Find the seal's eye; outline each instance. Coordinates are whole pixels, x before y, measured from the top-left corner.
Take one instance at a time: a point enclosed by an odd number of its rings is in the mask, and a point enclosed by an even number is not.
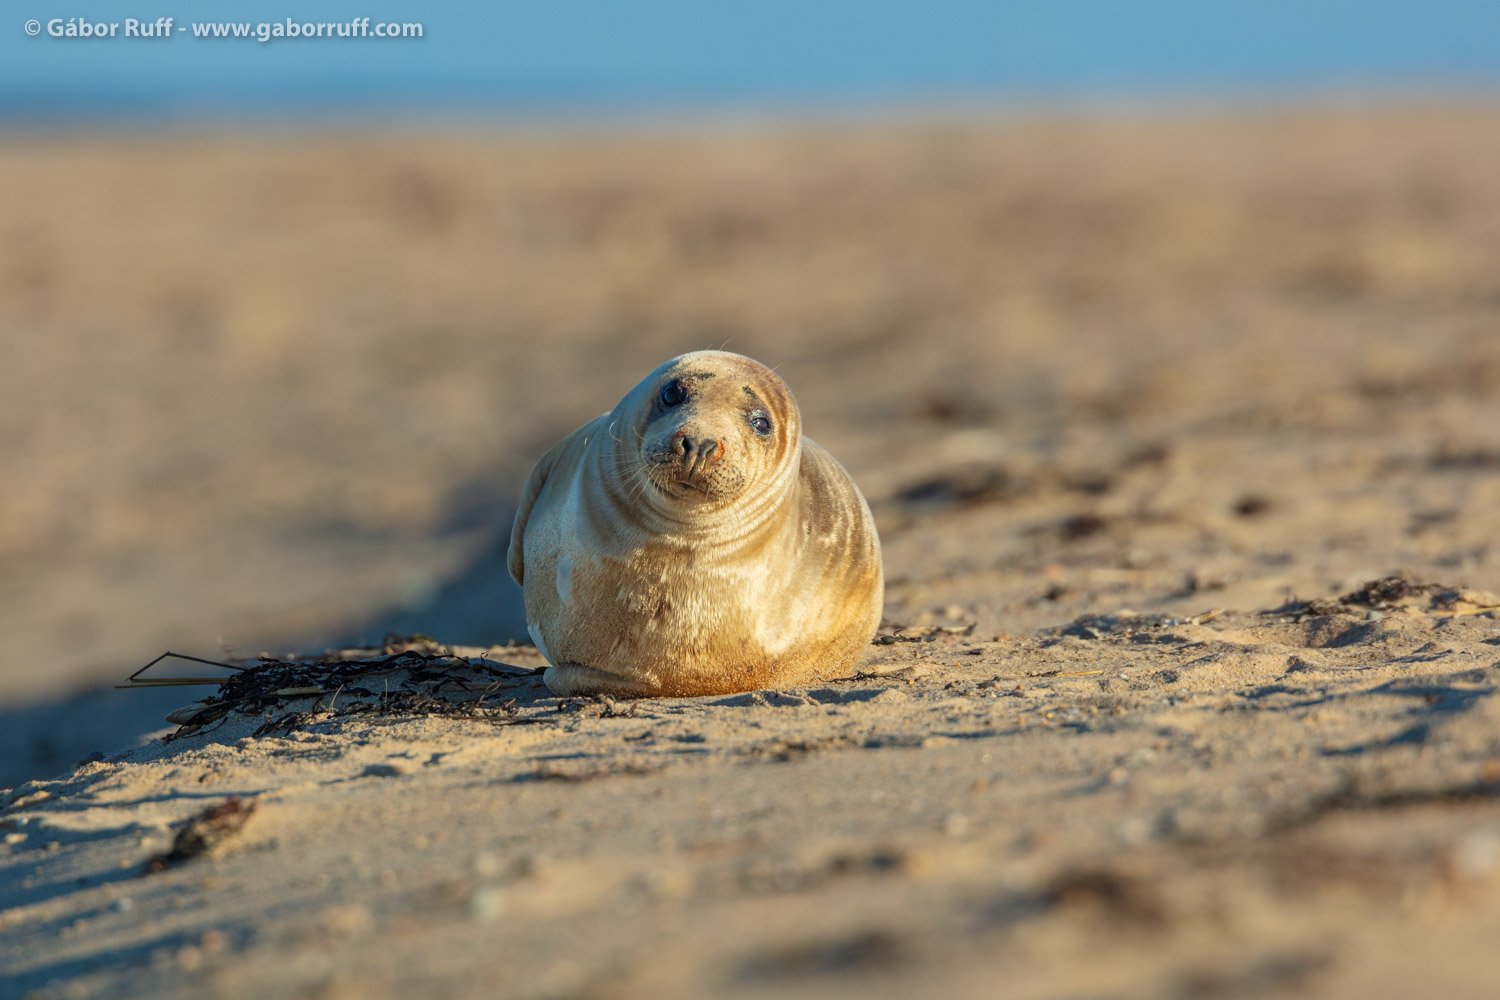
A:
[[[679,406],[686,400],[687,396],[686,392],[679,380],[673,379],[664,388],[660,396],[660,400],[663,406],[670,408]]]
[[[751,426],[758,434],[765,435],[770,433],[772,426],[770,419],[764,412],[756,412],[750,416],[749,421]]]

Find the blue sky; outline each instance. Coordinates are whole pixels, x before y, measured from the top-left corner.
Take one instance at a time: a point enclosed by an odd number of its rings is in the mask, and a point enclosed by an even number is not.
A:
[[[828,107],[984,101],[1032,103],[1280,98],[1305,94],[1443,90],[1500,92],[1500,0],[1213,2],[1209,0],[1071,0],[1018,4],[946,0],[775,0],[738,4],[701,0],[555,0],[551,2],[423,3],[418,0],[247,0],[235,3],[194,0],[11,0],[0,24],[0,116],[11,119],[269,114],[294,115],[353,109],[423,115],[582,111]],[[342,21],[355,17],[424,23],[424,38],[402,41],[198,39],[181,32],[166,40],[72,40],[26,35],[24,21],[73,17],[116,22],[172,16],[178,21]]]

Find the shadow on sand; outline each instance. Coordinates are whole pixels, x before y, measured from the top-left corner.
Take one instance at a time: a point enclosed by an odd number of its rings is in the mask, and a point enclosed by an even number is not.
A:
[[[138,745],[151,734],[169,728],[164,714],[198,699],[210,689],[117,690],[100,686],[53,699],[0,708],[0,788],[14,787],[28,780],[53,777],[99,755]],[[471,561],[429,595],[410,605],[380,609],[357,627],[289,646],[311,649],[377,643],[388,633],[429,635],[449,643],[480,646],[501,645],[512,639],[527,641],[521,588],[510,579],[505,560],[512,511],[502,510],[493,523],[507,526],[478,547]]]

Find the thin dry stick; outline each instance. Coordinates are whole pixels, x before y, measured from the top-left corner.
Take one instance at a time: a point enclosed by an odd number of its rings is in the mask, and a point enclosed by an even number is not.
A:
[[[131,674],[123,684],[114,685],[118,689],[141,687],[161,687],[207,685],[208,684],[219,685],[223,683],[223,678],[143,678],[139,676],[158,663],[169,658],[195,662],[237,672],[244,671],[244,667],[218,661],[214,661],[184,654],[166,651]]]

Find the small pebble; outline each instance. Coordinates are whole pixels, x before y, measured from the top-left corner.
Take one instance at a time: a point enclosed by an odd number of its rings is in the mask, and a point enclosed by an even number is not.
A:
[[[1456,874],[1466,879],[1477,880],[1489,874],[1500,862],[1500,830],[1489,828],[1474,831],[1461,838],[1452,851],[1452,861]]]
[[[375,921],[369,910],[357,904],[331,906],[325,909],[321,915],[324,928],[335,936],[346,938],[354,938],[367,934],[374,926]]]
[[[1127,845],[1138,845],[1149,839],[1151,835],[1151,825],[1142,817],[1130,817],[1121,821],[1116,827],[1116,834]]]
[[[478,922],[487,923],[493,922],[501,916],[504,910],[504,893],[499,887],[485,885],[475,890],[470,899],[469,911],[472,919]]]
[[[646,890],[658,899],[671,900],[678,900],[686,898],[691,894],[693,887],[692,877],[687,871],[680,869],[671,869],[649,877],[645,883]]]

